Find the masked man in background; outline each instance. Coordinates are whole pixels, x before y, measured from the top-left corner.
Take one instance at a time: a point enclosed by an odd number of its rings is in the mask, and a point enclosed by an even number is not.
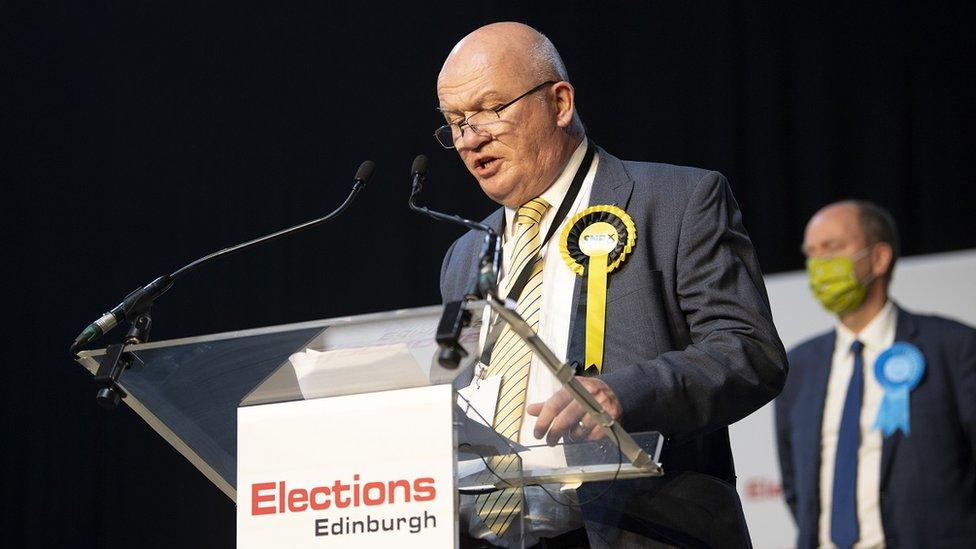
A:
[[[784,495],[798,526],[798,548],[827,547],[976,547],[976,330],[945,318],[917,315],[901,309],[887,296],[900,247],[896,227],[889,213],[871,202],[851,200],[828,205],[813,216],[806,228],[803,245],[812,293],[838,320],[836,328],[797,346],[789,354],[790,371],[784,391],[776,400],[776,432]]]

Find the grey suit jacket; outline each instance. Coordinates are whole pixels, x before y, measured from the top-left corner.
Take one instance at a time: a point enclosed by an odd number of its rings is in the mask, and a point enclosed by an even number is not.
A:
[[[679,546],[749,546],[748,534],[734,487],[734,472],[727,427],[776,397],[784,384],[787,360],[774,326],[760,269],[738,208],[724,177],[716,172],[656,163],[624,162],[599,149],[600,160],[589,203],[614,204],[626,210],[635,222],[638,240],[631,255],[608,279],[603,379],[619,397],[623,410],[622,425],[631,432],[657,430],[668,436],[662,458],[666,473],[664,478],[616,482],[608,495],[583,508],[588,530],[611,544],[619,531],[626,530]],[[441,270],[441,289],[444,302],[462,299],[474,286],[482,235],[469,231],[449,248]],[[568,359],[582,361],[584,345],[577,318],[572,319]],[[500,209],[486,219],[486,223],[501,229],[504,211]],[[603,484],[583,486],[580,499],[603,491]],[[574,302],[578,301],[582,278],[577,280]]]

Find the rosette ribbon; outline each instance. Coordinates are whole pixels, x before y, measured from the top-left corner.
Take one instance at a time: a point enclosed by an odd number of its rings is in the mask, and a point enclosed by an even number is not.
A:
[[[585,294],[585,363],[587,372],[601,372],[605,337],[607,286],[608,275],[621,265],[636,243],[636,228],[632,219],[623,209],[609,205],[598,205],[587,208],[570,219],[561,235],[560,250],[564,261],[575,274],[586,277]]]
[[[910,393],[919,383],[925,371],[925,360],[919,349],[910,343],[897,342],[881,353],[874,365],[874,374],[885,392],[873,426],[881,430],[886,438],[899,429],[906,435],[910,435]]]

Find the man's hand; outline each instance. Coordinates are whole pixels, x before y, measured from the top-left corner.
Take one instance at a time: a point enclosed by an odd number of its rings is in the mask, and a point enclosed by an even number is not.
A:
[[[605,434],[602,427],[595,422],[570,395],[566,389],[561,389],[545,402],[527,405],[527,414],[537,417],[533,435],[539,440],[546,434],[547,445],[554,446],[560,438],[567,434],[577,440],[600,440]],[[598,378],[578,377],[579,381],[596,399],[600,404],[615,420],[619,420],[622,412],[618,398],[608,385]]]

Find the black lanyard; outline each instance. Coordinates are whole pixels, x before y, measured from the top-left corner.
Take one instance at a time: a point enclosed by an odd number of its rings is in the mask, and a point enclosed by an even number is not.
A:
[[[589,140],[583,160],[578,168],[571,184],[556,213],[536,256],[530,261],[526,262],[525,266],[519,274],[506,297],[517,302],[522,292],[530,279],[535,263],[540,259],[539,255],[544,249],[571,209],[580,191],[583,181],[590,170],[595,153],[595,145]],[[500,335],[503,324],[499,323],[490,329],[481,358],[481,363],[487,365],[494,347]]]

